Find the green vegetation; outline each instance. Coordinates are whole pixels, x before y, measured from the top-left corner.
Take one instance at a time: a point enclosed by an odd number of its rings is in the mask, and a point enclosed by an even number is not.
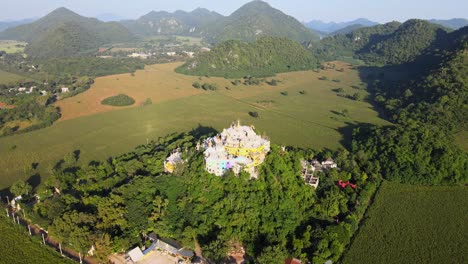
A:
[[[231,172],[224,177],[218,177],[205,172],[203,152],[195,150],[196,142],[206,137],[202,129],[186,134],[175,134],[138,147],[132,152],[100,162],[95,161],[86,166],[78,166],[79,155],[69,153],[53,168],[53,175],[37,188],[42,202],[33,204],[26,198],[21,203],[31,217],[49,231],[49,235],[80,252],[86,252],[93,244],[96,249],[96,258],[103,261],[110,252],[121,252],[141,243],[140,234],[153,231],[162,236],[175,238],[189,247],[194,245],[194,239],[202,246],[204,256],[218,263],[226,258],[230,243],[237,242],[244,246],[248,254],[262,263],[283,263],[286,257],[291,256],[322,262],[327,259],[337,260],[350,240],[380,180],[379,175],[368,175],[357,166],[353,156],[345,150],[320,152],[309,149],[290,149],[286,152],[274,144],[263,165],[259,166],[259,179],[250,181],[250,175],[243,172],[237,177]],[[301,176],[300,160],[316,156],[323,159],[333,155],[341,169],[320,173],[321,185],[317,190],[305,184]],[[183,148],[185,164],[179,165],[174,176],[164,173],[164,161],[169,153],[177,147]],[[359,190],[341,189],[334,183],[339,179],[352,180],[359,185]]]
[[[13,28],[9,28],[0,34],[0,38],[5,39],[12,39],[25,41],[31,44],[26,47],[25,52],[32,57],[68,57],[94,53],[101,44],[131,40],[132,35],[126,28],[119,24],[114,22],[104,23],[96,19],[83,17],[65,8],[59,8],[46,16],[30,24],[23,25]]]
[[[445,48],[447,43],[448,33],[442,28],[423,20],[412,19],[402,24],[397,22],[393,22],[382,25],[357,29],[347,34],[341,34],[325,38],[319,42],[311,42],[308,46],[314,57],[322,61],[338,59],[345,57],[352,57],[365,61],[369,64],[378,65],[387,65],[391,64],[395,65],[415,61],[429,49],[434,49],[435,45],[439,48]]]
[[[162,11],[158,12],[152,11],[136,20],[129,20],[119,22],[122,24],[134,34],[140,36],[158,36],[162,35],[166,36],[171,35],[201,36],[207,25],[216,22],[224,17],[216,12],[212,12],[202,8],[197,8],[191,12],[187,12],[179,10],[173,13]],[[181,37],[181,39],[188,39],[185,37]],[[173,21],[177,21],[176,25]]]
[[[465,210],[468,206],[468,188],[460,186],[444,187],[437,186],[427,187],[384,182],[381,187],[368,213],[363,225],[358,232],[348,252],[344,253],[343,264],[362,263],[442,263],[450,262],[457,263],[466,263],[468,259],[465,248],[468,231],[468,226],[465,224],[468,220]]]
[[[203,76],[208,75],[229,78],[238,78],[247,76],[256,77],[271,76],[277,73],[312,69],[317,66],[316,62],[308,52],[299,44],[286,38],[264,37],[252,43],[246,43],[238,41],[227,41],[215,47],[209,52],[202,53],[176,70],[177,72],[185,74]]]
[[[21,81],[26,80],[26,78],[22,76],[4,71],[0,70],[0,84],[8,84],[15,83]]]
[[[25,42],[10,40],[0,40],[0,52],[11,53],[23,53],[25,46],[26,48],[27,43]]]
[[[374,170],[388,179],[403,182],[430,184],[445,184],[462,183],[468,181],[468,153],[462,150],[455,144],[454,133],[465,129],[468,122],[468,111],[466,107],[468,100],[467,74],[468,70],[468,53],[466,53],[466,42],[451,50],[446,50],[443,62],[432,65],[432,70],[407,82],[400,81],[396,84],[393,80],[384,80],[377,82],[371,87],[375,94],[375,101],[382,105],[396,125],[385,127],[362,127],[355,131],[355,140],[353,150],[362,154],[363,159],[372,161],[375,165]]]
[[[205,29],[207,41],[213,43],[219,43],[230,40],[237,40],[250,42],[266,36],[274,36],[287,38],[299,42],[314,40],[318,40],[318,36],[308,29],[301,23],[291,16],[285,14],[279,10],[271,7],[268,3],[261,1],[253,1],[244,5],[228,17],[211,24]]]
[[[115,96],[109,97],[101,101],[102,105],[121,106],[126,106],[133,105],[135,102],[135,100],[127,95],[123,94],[120,94]]]
[[[75,263],[60,256],[60,254],[45,246],[41,245],[42,240],[39,236],[35,237],[30,237],[25,228],[25,227],[13,224],[12,218],[6,218],[4,210],[0,217],[0,239],[3,243],[0,243],[0,250],[2,253],[0,263],[17,264],[28,263],[32,264],[55,263],[66,263],[70,264]]]
[[[65,154],[79,149],[82,154],[81,163],[86,164],[93,160],[102,160],[110,155],[115,156],[129,151],[146,140],[163,136],[171,133],[187,131],[200,125],[221,129],[226,126],[226,119],[235,120],[239,119],[252,124],[260,131],[265,131],[273,141],[286,146],[308,146],[316,148],[325,148],[336,149],[350,140],[351,131],[348,127],[349,123],[356,124],[361,123],[386,124],[371,107],[368,102],[360,102],[337,96],[333,91],[334,83],[318,81],[317,74],[311,71],[306,73],[296,72],[277,75],[281,82],[277,87],[263,85],[257,86],[237,86],[231,90],[220,89],[216,91],[197,95],[160,101],[153,100],[153,104],[143,107],[123,109],[91,115],[56,123],[50,127],[20,135],[0,139],[0,167],[3,175],[0,180],[0,188],[8,187],[19,178],[25,179],[38,172],[44,181],[51,174],[50,170]],[[348,71],[344,73],[329,71],[330,79],[338,74],[346,93],[350,93],[354,90],[349,87],[360,82],[356,71]],[[332,119],[334,110],[348,108],[350,115],[346,118]],[[188,77],[171,72],[169,76],[155,77],[181,81]],[[218,87],[224,87],[230,82],[226,80],[213,78],[209,82],[218,83]],[[131,77],[131,82],[147,82],[145,75],[140,76],[137,72],[136,77]],[[248,115],[248,111],[257,111],[262,118],[253,118]],[[186,81],[186,89],[195,90],[191,85],[197,78]],[[255,108],[258,102],[273,102],[264,107]],[[39,163],[37,170],[31,170],[31,163]],[[281,96],[280,91],[289,91],[289,96]],[[308,91],[304,96],[298,93],[303,90]],[[291,137],[291,131],[296,131],[295,136]],[[16,144],[15,150],[10,148]],[[320,75],[326,74],[322,71]],[[184,118],[173,118],[179,116]]]

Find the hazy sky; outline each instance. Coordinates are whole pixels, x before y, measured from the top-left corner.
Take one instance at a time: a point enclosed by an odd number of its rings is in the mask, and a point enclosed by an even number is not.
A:
[[[466,18],[468,13],[468,1],[463,0],[347,0],[265,0],[271,5],[296,18],[301,21],[308,21],[316,19],[327,21],[346,21],[361,17],[365,17],[378,22],[386,22],[394,20],[404,21],[410,18],[433,18],[444,19],[457,17]],[[34,17],[40,17],[59,7],[66,7],[84,16],[95,16],[109,13],[126,18],[136,18],[147,13],[152,10],[163,10],[170,11],[181,10],[190,11],[198,7],[203,7],[215,11],[224,15],[228,15],[250,0],[1,0],[0,11],[0,20],[15,20]]]

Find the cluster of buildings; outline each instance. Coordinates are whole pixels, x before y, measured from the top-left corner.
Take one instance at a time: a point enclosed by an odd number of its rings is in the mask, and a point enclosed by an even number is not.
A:
[[[158,250],[164,252],[169,255],[183,260],[188,260],[195,255],[193,251],[184,248],[179,242],[169,238],[160,238],[153,232],[146,237],[151,241],[151,245],[144,250],[142,250],[138,247],[131,250],[127,253],[128,256],[127,263],[138,263],[143,260],[146,256],[150,255],[154,250]]]
[[[311,161],[301,160],[302,170],[302,176],[306,184],[307,184],[315,188],[317,188],[319,184],[319,178],[314,176],[315,171],[316,172],[321,172],[325,170],[329,170],[335,168],[337,168],[337,165],[333,159],[329,158],[324,161],[320,162],[316,159],[314,159]]]
[[[239,174],[243,170],[247,172],[254,178],[258,177],[257,167],[264,162],[266,156],[270,149],[270,141],[266,138],[256,134],[253,126],[243,126],[239,122],[231,124],[230,128],[225,129],[219,134],[214,137],[207,139],[204,143],[205,169],[210,173],[220,176],[224,175],[228,170],[232,170],[235,174]]]
[[[37,86],[33,86],[29,87],[21,87],[9,88],[8,91],[9,93],[16,92],[17,92],[16,95],[25,94],[29,94],[33,93],[36,88],[37,90]],[[66,93],[70,92],[70,89],[67,87],[61,87],[58,91],[61,93]],[[48,95],[48,91],[46,90],[42,90],[38,92],[43,96],[44,96]],[[44,83],[44,85],[47,85],[47,83]]]
[[[225,129],[217,135],[211,138],[206,139],[203,143],[205,162],[205,168],[208,172],[217,176],[223,176],[228,170],[232,170],[235,174],[239,174],[243,170],[247,172],[254,178],[258,177],[257,167],[264,162],[266,156],[270,149],[270,142],[267,138],[256,134],[253,126],[242,126],[239,122],[235,123],[233,122],[230,127]],[[175,150],[164,162],[164,168],[166,172],[173,173],[177,165],[183,163],[180,149]],[[201,150],[201,145],[197,143],[197,150]]]

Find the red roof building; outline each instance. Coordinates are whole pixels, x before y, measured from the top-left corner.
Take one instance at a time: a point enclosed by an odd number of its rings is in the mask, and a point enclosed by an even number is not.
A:
[[[286,258],[285,264],[301,264],[301,260],[293,258],[288,258],[287,260]]]

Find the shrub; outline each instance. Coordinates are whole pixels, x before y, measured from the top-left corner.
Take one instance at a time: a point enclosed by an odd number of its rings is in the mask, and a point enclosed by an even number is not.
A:
[[[283,91],[282,90],[281,95],[286,96],[288,95],[288,92],[287,91]]]
[[[302,90],[298,92],[302,95],[305,95],[307,92],[304,90]]]
[[[210,90],[212,91],[217,90],[217,86],[218,85],[214,84],[205,83],[201,86],[203,90]]]
[[[193,87],[197,89],[201,88],[201,84],[198,82],[194,82],[192,85]]]
[[[132,98],[124,94],[120,94],[115,96],[109,97],[101,101],[101,104],[105,105],[118,106],[126,106],[131,105],[135,103],[135,100]]]
[[[249,114],[251,117],[258,118],[259,116],[258,112],[254,111],[250,111]]]

